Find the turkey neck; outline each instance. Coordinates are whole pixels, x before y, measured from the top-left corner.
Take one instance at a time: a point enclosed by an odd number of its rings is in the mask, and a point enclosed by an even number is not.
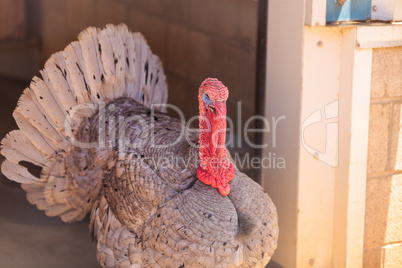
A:
[[[227,157],[225,144],[226,132],[226,103],[224,102],[216,103],[215,107],[216,111],[216,115],[209,109],[207,110],[205,106],[201,100],[200,109],[200,118],[199,122],[200,138],[200,159],[210,158],[214,158],[218,162],[222,161]]]
[[[199,138],[200,150],[199,148],[200,165],[197,170],[197,175],[200,180],[206,184],[218,189],[222,195],[227,195],[231,191],[228,182],[232,180],[234,176],[234,170],[233,166],[228,159],[225,145],[226,133],[226,102],[214,102],[215,113],[210,109],[206,108],[202,99],[203,92],[201,90],[198,97],[199,101],[199,110],[200,114],[199,123],[199,127],[200,133]]]

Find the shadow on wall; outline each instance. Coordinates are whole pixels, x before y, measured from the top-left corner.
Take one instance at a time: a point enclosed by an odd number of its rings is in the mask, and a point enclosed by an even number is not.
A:
[[[265,268],[282,268],[284,267],[274,261],[272,259],[267,265]]]

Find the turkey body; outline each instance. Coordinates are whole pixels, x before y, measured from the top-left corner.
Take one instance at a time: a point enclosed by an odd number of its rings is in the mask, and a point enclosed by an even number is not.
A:
[[[271,221],[277,216],[272,202],[262,188],[241,172],[237,171],[235,178],[231,183],[232,190],[228,196],[221,196],[217,190],[200,182],[195,175],[198,161],[197,135],[191,137],[187,128],[178,120],[161,113],[156,113],[151,116],[151,111],[132,100],[120,99],[113,103],[116,107],[112,113],[105,118],[135,114],[141,116],[126,126],[125,136],[131,141],[137,141],[136,146],[122,150],[117,146],[113,150],[112,157],[107,158],[108,170],[103,181],[100,200],[94,207],[91,216],[94,227],[93,232],[98,241],[98,258],[104,267],[115,267],[124,263],[141,263],[146,267],[233,267],[237,266],[252,267],[267,263],[274,250],[276,227]],[[124,159],[118,159],[118,151],[125,151]],[[96,116],[88,125],[99,124]],[[152,147],[152,138],[161,149]],[[104,158],[95,155],[95,159]]]
[[[235,177],[230,183],[230,193],[224,197],[214,188],[197,179],[197,168],[199,164],[198,134],[194,130],[186,128],[184,122],[151,108],[151,104],[166,103],[165,80],[160,62],[150,51],[142,37],[131,33],[123,26],[108,26],[105,30],[91,29],[80,35],[80,44],[74,43],[61,54],[55,54],[45,66],[42,80],[34,78],[33,84],[23,94],[14,115],[20,130],[12,131],[2,142],[2,153],[7,159],[2,166],[3,173],[9,178],[21,183],[29,201],[50,216],[60,216],[66,223],[80,220],[90,212],[90,233],[97,243],[97,258],[102,267],[265,267],[276,248],[278,233],[276,209],[268,195],[261,186],[235,168]],[[35,178],[20,162],[25,160],[42,168],[41,178]],[[40,103],[45,98],[47,103]]]

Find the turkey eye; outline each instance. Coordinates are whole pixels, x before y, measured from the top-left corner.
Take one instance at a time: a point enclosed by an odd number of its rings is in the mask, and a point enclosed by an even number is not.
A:
[[[209,97],[207,93],[203,93],[202,98],[204,102],[204,104],[208,106],[208,105],[212,105],[212,101]]]

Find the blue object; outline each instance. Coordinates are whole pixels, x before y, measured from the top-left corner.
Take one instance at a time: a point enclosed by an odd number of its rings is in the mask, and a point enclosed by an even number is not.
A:
[[[326,22],[341,21],[362,20],[366,20],[370,19],[371,15],[371,0],[347,0],[342,7],[336,0],[327,0],[326,17]]]
[[[207,108],[208,105],[212,105],[213,107],[213,103],[212,101],[207,94],[203,93],[202,98],[204,103]]]

